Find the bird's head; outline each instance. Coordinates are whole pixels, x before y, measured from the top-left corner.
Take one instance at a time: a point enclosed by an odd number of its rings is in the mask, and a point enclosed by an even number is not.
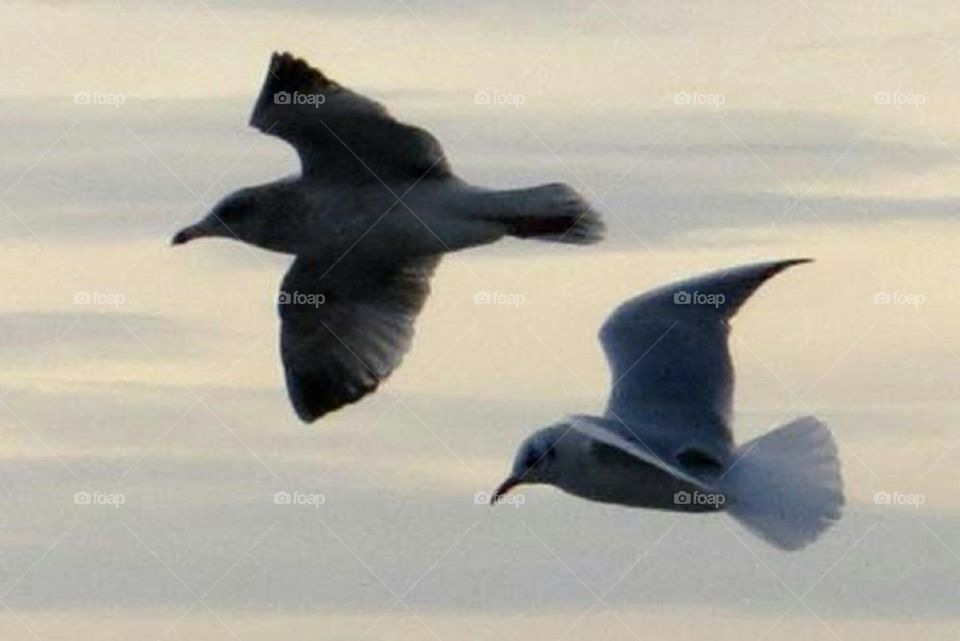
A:
[[[225,197],[200,221],[177,232],[172,241],[172,245],[180,245],[200,237],[221,237],[238,239],[250,242],[257,234],[257,230],[266,222],[260,204],[261,199],[256,191],[249,189],[241,189]]]
[[[569,427],[565,424],[541,429],[530,436],[519,447],[510,473],[506,480],[495,490],[490,502],[494,506],[498,500],[515,487],[522,484],[549,483],[553,477],[560,451],[557,446]]]

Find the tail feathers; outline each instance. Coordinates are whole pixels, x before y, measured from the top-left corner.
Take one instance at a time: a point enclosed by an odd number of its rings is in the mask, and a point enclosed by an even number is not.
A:
[[[737,451],[737,461],[721,479],[720,485],[727,498],[727,511],[746,528],[778,548],[786,550],[797,550],[813,542],[839,518],[844,500],[840,465],[834,440],[825,425],[814,417],[803,417],[743,445]]]
[[[548,241],[572,244],[592,244],[602,239],[604,226],[598,215],[578,193],[567,185],[556,183],[532,188],[498,193],[502,206],[497,208],[498,212],[492,218],[506,226],[506,234],[520,238],[535,238]]]

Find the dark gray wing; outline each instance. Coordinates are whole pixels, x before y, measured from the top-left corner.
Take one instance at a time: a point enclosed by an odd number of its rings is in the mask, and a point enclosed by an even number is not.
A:
[[[744,266],[711,274],[663,287],[641,295],[621,305],[607,320],[600,331],[600,337],[610,365],[613,382],[606,416],[619,426],[624,437],[638,437],[666,457],[678,457],[691,468],[710,464],[733,442],[729,426],[734,385],[734,373],[728,348],[728,321],[763,282],[790,266],[810,261],[804,258]],[[659,433],[649,434],[654,425]],[[647,433],[636,434],[637,428]]]
[[[399,365],[411,342],[414,322],[429,293],[429,280],[439,260],[439,256],[413,259],[397,264],[377,264],[363,263],[348,256],[331,268],[330,262],[298,257],[283,280],[278,303],[281,326],[281,353],[289,396],[299,417],[308,423],[370,393]]]
[[[449,176],[450,169],[440,144],[425,130],[396,121],[381,105],[338,84],[304,61],[287,53],[274,53],[260,94],[252,114],[250,124],[265,133],[276,136],[293,145],[299,154],[305,175],[334,182],[356,182],[402,180],[417,180],[426,176]]]

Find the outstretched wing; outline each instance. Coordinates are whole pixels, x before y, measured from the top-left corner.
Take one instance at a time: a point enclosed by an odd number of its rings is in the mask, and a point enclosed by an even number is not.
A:
[[[734,374],[728,347],[728,321],[761,284],[784,269],[810,260],[798,259],[750,265],[714,273],[663,287],[641,295],[621,305],[607,320],[599,333],[611,368],[613,383],[606,414],[624,436],[652,442],[665,456],[676,457],[690,469],[720,461],[732,441],[729,423],[734,385]],[[635,429],[647,430],[647,434],[635,435]],[[657,426],[658,434],[648,433],[652,426]]]
[[[439,142],[425,130],[396,121],[381,105],[338,84],[304,61],[287,53],[274,53],[260,94],[252,114],[250,124],[265,133],[279,137],[295,147],[300,157],[304,175],[333,182],[357,182],[398,180],[450,175],[450,169]]]
[[[413,324],[429,293],[429,280],[439,260],[439,256],[414,259],[398,264],[373,265],[357,261],[348,256],[333,266],[329,262],[297,257],[282,282],[278,305],[281,322],[281,353],[289,396],[299,417],[309,422],[371,393],[399,364],[409,347],[413,334]]]

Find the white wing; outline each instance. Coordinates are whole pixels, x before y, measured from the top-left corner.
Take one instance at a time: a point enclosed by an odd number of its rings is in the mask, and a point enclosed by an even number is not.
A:
[[[621,305],[608,319],[599,333],[610,365],[613,381],[606,416],[610,421],[605,423],[626,438],[640,442],[671,462],[679,460],[687,469],[723,463],[733,441],[729,425],[734,384],[734,374],[727,343],[728,321],[761,284],[784,269],[810,260],[796,259],[745,266],[711,274],[666,286],[641,295]]]

